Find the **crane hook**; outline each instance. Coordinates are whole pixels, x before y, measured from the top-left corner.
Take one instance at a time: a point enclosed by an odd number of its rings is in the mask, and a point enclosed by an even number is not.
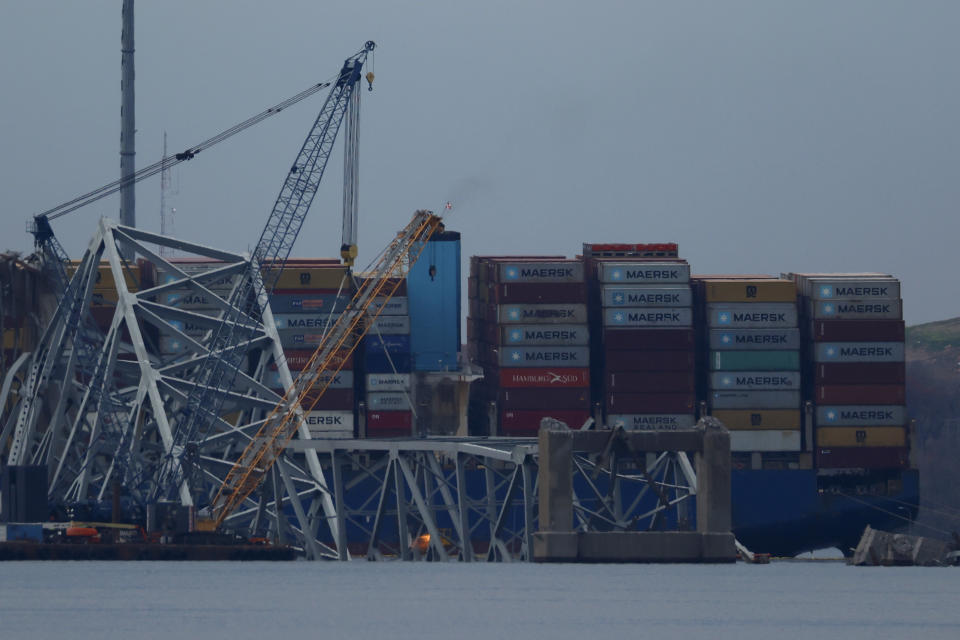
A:
[[[365,77],[368,83],[368,91],[372,91],[372,83],[374,79],[374,73],[371,71],[367,73]]]

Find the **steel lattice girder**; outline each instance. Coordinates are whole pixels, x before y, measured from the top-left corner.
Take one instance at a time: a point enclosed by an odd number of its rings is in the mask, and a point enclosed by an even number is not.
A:
[[[227,297],[208,284],[228,276],[236,288],[240,278],[260,275],[243,256],[118,225],[103,219],[70,285],[82,302],[81,316],[90,321],[90,296],[102,261],[108,263],[118,297],[96,357],[95,376],[78,362],[76,346],[68,331],[69,313],[59,310],[46,333],[48,349],[35,368],[39,379],[21,403],[30,409],[29,418],[17,422],[18,412],[14,410],[2,433],[15,432],[19,443],[17,459],[47,465],[50,470],[50,500],[57,504],[104,500],[118,481],[134,502],[144,506],[156,492],[159,472],[174,460],[184,471],[179,479],[180,502],[203,509],[240,452],[280,397],[263,383],[270,362],[276,365],[282,385],[293,384],[265,295],[259,301],[259,318],[246,317],[237,343],[224,348],[253,350],[248,371],[239,371],[231,388],[224,395],[219,416],[201,435],[178,449],[174,431],[190,389],[196,386],[196,374],[212,356],[209,346],[215,318],[179,308],[171,293],[187,291],[202,294],[216,303],[220,317],[230,309]],[[261,517],[289,505],[306,517],[312,512],[335,528],[334,508],[316,452],[307,452],[295,461],[286,457],[271,499],[253,498],[247,502]],[[171,281],[130,292],[123,274],[128,266],[121,256],[120,245],[150,259]],[[223,267],[199,273],[188,273],[160,255],[153,245],[172,248],[207,261],[222,261]],[[313,556],[337,555],[294,531],[290,542],[304,545]],[[180,341],[176,352],[161,352],[160,345],[164,338]],[[99,411],[89,400],[100,396],[109,401],[112,411]],[[307,426],[301,419],[297,437],[309,439]],[[312,494],[316,504],[305,509],[301,501]],[[183,329],[187,321],[201,330],[193,333]],[[41,412],[51,414],[46,422],[38,419]]]
[[[538,482],[537,441],[531,438],[431,438],[384,440],[320,440],[293,442],[291,451],[318,451],[333,483],[339,539],[322,541],[339,551],[338,558],[347,559],[347,539],[355,551],[373,559],[491,561],[532,560],[531,534],[537,529]],[[615,531],[692,528],[694,511],[691,499],[696,493],[696,477],[685,452],[650,452],[641,459],[600,460],[579,453],[574,459],[575,528],[580,531]],[[306,528],[316,530],[314,522]]]

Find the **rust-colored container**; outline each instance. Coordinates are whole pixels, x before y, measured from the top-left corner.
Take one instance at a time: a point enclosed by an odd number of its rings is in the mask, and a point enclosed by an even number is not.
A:
[[[607,372],[646,371],[689,371],[694,367],[694,352],[690,350],[631,350],[613,349],[608,346],[605,350],[605,366]],[[618,413],[643,413],[648,411],[618,411]],[[650,411],[656,413],[661,411]]]
[[[842,320],[814,320],[811,334],[815,342],[844,342],[867,341],[878,342],[889,341],[896,342],[905,340],[905,325],[903,321],[897,320],[868,320],[864,321]]]
[[[501,387],[512,388],[548,387],[569,388],[588,387],[590,383],[589,368],[505,368],[499,370],[499,382]]]
[[[354,400],[354,393],[353,389],[340,389],[328,388],[318,399],[314,393],[308,393],[301,404],[305,411],[311,411],[342,409],[347,410],[353,408]],[[317,403],[310,409],[315,399]]]
[[[905,362],[878,362],[876,363],[817,363],[815,367],[815,384],[820,385],[903,385],[905,381]],[[854,404],[868,404],[858,402]]]
[[[385,429],[399,429],[404,431],[401,435],[410,435],[412,426],[412,411],[369,411],[367,414],[367,432],[369,437],[377,437],[373,434],[376,432],[382,433]]]
[[[817,385],[816,390],[816,402],[823,404],[854,405],[903,405],[905,401],[905,385]]]
[[[907,430],[903,427],[821,427],[816,429],[815,438],[817,445],[822,448],[835,447],[907,447]]]
[[[498,397],[499,408],[503,410],[512,409],[535,410],[543,409],[558,410],[590,409],[590,393],[588,388],[509,388],[500,390]]]
[[[695,395],[691,393],[609,393],[605,395],[607,414],[627,414],[650,413],[679,414],[692,412],[695,405]]]
[[[481,287],[477,297],[486,302],[496,304],[543,304],[582,303],[586,301],[586,287],[584,283],[568,282],[561,282],[555,283],[546,282],[542,283],[511,283],[491,284],[485,287]]]
[[[588,410],[563,410],[539,409],[537,410],[501,410],[501,423],[500,434],[508,436],[537,436],[541,421],[545,416],[564,422],[573,429],[579,429],[590,417]]]
[[[795,302],[797,294],[797,289],[794,281],[769,279],[755,280],[718,280],[703,281],[704,298],[708,302]]]
[[[668,350],[689,350],[695,347],[695,335],[693,329],[628,329],[606,328],[603,332],[603,344],[609,349],[645,349]]]
[[[816,447],[816,465],[820,468],[896,469],[909,467],[909,449],[905,447]]]
[[[692,370],[685,371],[652,371],[630,372],[608,372],[606,378],[608,391],[620,393],[691,393],[695,391],[695,378]]]

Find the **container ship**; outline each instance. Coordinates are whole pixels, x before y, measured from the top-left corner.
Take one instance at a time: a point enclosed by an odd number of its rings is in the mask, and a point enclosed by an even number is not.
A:
[[[559,420],[576,429],[592,421],[595,427],[666,430],[690,428],[703,416],[715,416],[731,430],[733,528],[737,538],[751,550],[783,556],[829,547],[852,549],[866,524],[883,529],[899,528],[916,517],[919,499],[918,472],[911,465],[905,396],[904,327],[898,279],[878,273],[786,273],[778,275],[697,275],[674,243],[584,244],[580,255],[472,256],[464,283],[459,233],[447,230],[433,237],[392,298],[376,301],[383,308],[358,349],[334,376],[317,382],[326,389],[305,417],[313,438],[402,438],[440,436],[535,437],[544,418]],[[270,293],[270,305],[286,361],[294,374],[305,366],[332,320],[345,308],[364,273],[353,274],[335,259],[290,259]],[[51,304],[23,294],[5,308],[3,363],[9,366],[40,329],[21,308]],[[93,317],[109,322],[117,296],[106,268],[92,291]],[[199,295],[170,290],[164,302],[201,315],[216,316],[219,306]],[[127,288],[155,286],[175,277],[142,260],[130,272]],[[29,264],[8,262],[10,290],[36,291]],[[182,272],[197,273],[220,266],[216,261],[172,260]],[[157,337],[155,348],[160,355],[175,356],[183,346],[174,339]],[[186,321],[176,328],[188,338],[208,330]],[[264,383],[282,393],[282,384],[274,366]],[[467,297],[465,345],[461,299],[465,283]],[[230,281],[210,284],[212,292],[229,292]]]

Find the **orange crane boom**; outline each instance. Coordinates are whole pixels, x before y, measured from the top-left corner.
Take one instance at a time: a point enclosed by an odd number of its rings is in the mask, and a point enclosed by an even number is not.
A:
[[[302,406],[311,411],[385,306],[372,306],[375,298],[391,298],[433,234],[442,228],[442,219],[429,211],[421,210],[415,213],[411,221],[378,257],[369,277],[361,285],[345,310],[324,335],[320,344],[306,365],[231,468],[212,503],[212,512],[217,528],[221,527],[226,518],[255,491],[299,429],[303,414]]]

